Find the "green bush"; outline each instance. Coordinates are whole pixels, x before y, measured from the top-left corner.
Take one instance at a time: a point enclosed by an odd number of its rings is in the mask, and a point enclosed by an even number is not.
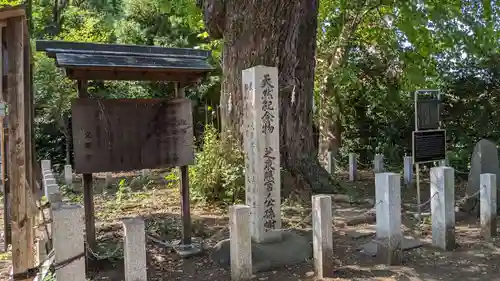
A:
[[[244,196],[245,179],[244,170],[244,154],[238,143],[235,139],[228,137],[222,140],[218,137],[218,131],[211,125],[206,125],[203,140],[203,149],[196,156],[196,163],[189,170],[190,185],[192,191],[193,199],[208,202],[226,203],[230,204],[240,201]]]

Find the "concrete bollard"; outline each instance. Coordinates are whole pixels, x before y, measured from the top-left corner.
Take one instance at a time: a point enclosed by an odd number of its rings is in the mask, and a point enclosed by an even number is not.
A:
[[[333,256],[332,217],[332,198],[328,195],[316,195],[312,197],[313,221],[313,254],[316,277],[320,279],[333,277],[333,270],[334,260]]]
[[[110,172],[106,172],[105,177],[105,185],[106,187],[110,187],[113,183],[113,174]]]
[[[409,187],[412,185],[413,181],[413,160],[412,156],[405,156],[404,159],[404,182],[407,187]]]
[[[63,205],[58,208],[52,208],[52,227],[53,245],[55,253],[55,263],[61,263],[73,259],[70,263],[62,267],[56,269],[57,280],[72,281],[85,281],[86,279],[84,236],[84,209],[78,205]]]
[[[401,229],[401,178],[400,174],[394,173],[379,173],[375,175],[376,209],[376,229],[377,257],[384,263],[390,265],[398,265],[402,263],[402,245],[403,237]]]
[[[67,186],[71,188],[71,187],[73,183],[73,177],[72,166],[70,165],[65,165],[64,170],[64,175],[66,187]]]
[[[124,229],[124,237],[125,241],[124,246],[124,257],[125,277],[125,281],[147,281],[147,268],[146,249],[145,226],[144,219],[134,218],[132,219],[125,219],[122,221]]]
[[[142,169],[141,171],[141,175],[144,179],[145,178],[149,177],[151,173],[150,169]]]
[[[41,168],[42,172],[47,170],[51,170],[51,161],[49,160],[41,160]]]
[[[454,169],[450,167],[443,167],[433,167],[430,172],[431,204],[432,230],[432,241],[433,245],[444,250],[451,250],[455,248],[455,213],[454,198],[455,194],[454,177]]]
[[[336,170],[336,161],[335,156],[332,151],[328,151],[327,154],[327,166],[326,168],[330,175],[334,175]]]
[[[380,173],[384,172],[384,156],[381,154],[376,154],[374,157],[374,173]]]
[[[357,155],[354,153],[349,153],[349,181],[354,182],[352,181],[356,181],[357,177]]]
[[[481,232],[484,238],[488,240],[496,236],[497,232],[497,225],[496,221],[497,217],[497,183],[496,174],[487,173],[480,175],[480,218]]]
[[[235,205],[229,207],[230,231],[230,249],[231,271],[231,281],[246,281],[252,279],[252,259],[251,242],[250,219],[250,207],[246,205]]]

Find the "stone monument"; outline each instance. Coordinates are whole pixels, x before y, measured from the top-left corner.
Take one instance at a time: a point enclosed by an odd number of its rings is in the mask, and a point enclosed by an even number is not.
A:
[[[289,232],[281,231],[280,190],[281,192],[279,137],[279,106],[278,71],[276,67],[256,66],[242,71],[242,83],[244,114],[242,131],[244,136],[246,205],[250,206],[250,229],[252,240],[252,257],[253,271],[261,271],[276,267],[303,262],[312,256],[312,249],[309,241],[305,237]],[[212,260],[228,268],[230,259],[229,240],[227,239],[218,243],[212,253]]]
[[[498,179],[500,176],[500,171],[498,155],[498,149],[494,143],[486,139],[482,139],[475,145],[471,159],[471,165],[468,180],[467,190],[467,195],[471,196],[479,192],[480,188],[480,175],[488,173],[496,174]],[[479,217],[479,195],[477,195],[467,201],[464,207],[465,211],[476,213]]]

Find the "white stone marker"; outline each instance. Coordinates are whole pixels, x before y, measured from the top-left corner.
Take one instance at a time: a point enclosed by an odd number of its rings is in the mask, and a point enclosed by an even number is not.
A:
[[[242,71],[242,87],[244,95],[244,120],[243,124],[245,157],[246,199],[246,205],[250,206],[250,220],[252,237],[257,243],[281,240],[281,233],[280,190],[281,186],[280,181],[279,121],[278,72],[276,67],[256,66]]]
[[[337,160],[335,159],[335,155],[333,155],[333,152],[329,151],[327,152],[326,161],[326,169],[330,175],[335,175],[335,172],[337,168]]]
[[[313,223],[313,253],[315,270],[317,278],[321,279],[329,277],[333,277],[333,268],[334,264],[333,251],[333,239],[332,234],[333,230],[332,225],[332,198],[328,195],[315,195],[312,197]]]
[[[70,165],[65,165],[64,168],[64,174],[65,182],[68,187],[71,187],[73,183],[73,177],[72,166]]]
[[[484,238],[488,240],[496,236],[497,230],[497,225],[496,221],[497,217],[497,183],[496,174],[487,173],[480,175],[480,217],[481,231]]]
[[[389,265],[397,265],[402,263],[402,244],[403,238],[401,228],[401,176],[397,173],[379,173],[375,175],[376,209],[376,229],[377,257],[383,262]]]
[[[229,211],[230,224],[229,228],[230,230],[230,250],[231,280],[234,281],[252,280],[252,259],[251,242],[250,219],[250,207],[245,205],[233,205],[235,206],[230,206]]]
[[[144,220],[137,218],[123,219],[124,235],[124,253],[125,281],[147,281],[147,270],[146,249],[145,226]]]
[[[384,156],[381,154],[376,154],[374,157],[374,173],[380,173],[384,172]]]
[[[59,263],[78,256],[80,257],[67,265],[56,270],[57,280],[72,281],[86,281],[84,246],[84,210],[82,206],[76,205],[63,205],[58,208],[52,208],[52,217],[53,221],[52,226],[53,245],[55,253],[55,263]]]
[[[41,160],[41,168],[42,172],[47,170],[51,170],[51,161],[49,160]]]
[[[404,182],[407,187],[411,186],[413,182],[413,160],[412,156],[405,156],[404,159]]]
[[[141,176],[147,178],[145,177],[149,177],[151,173],[152,172],[148,169],[142,169],[141,172]]]
[[[357,155],[354,153],[349,153],[349,181],[355,181],[357,178]]]
[[[105,177],[105,185],[106,187],[110,187],[112,184],[113,180],[113,176],[111,172],[106,172]]]
[[[432,244],[444,250],[452,250],[455,246],[455,227],[454,188],[454,169],[450,167],[433,167],[430,172],[431,202],[432,234]]]

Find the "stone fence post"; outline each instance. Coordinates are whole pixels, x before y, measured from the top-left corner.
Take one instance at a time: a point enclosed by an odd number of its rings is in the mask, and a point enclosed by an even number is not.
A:
[[[70,205],[64,204],[52,209],[52,229],[53,245],[55,253],[55,263],[64,265],[56,269],[57,281],[86,281],[84,234],[84,210],[82,206],[76,205]]]
[[[139,218],[133,218],[131,219],[125,219],[122,221],[124,229],[124,253],[125,281],[147,281],[147,264],[146,249],[145,226],[144,220]]]
[[[245,205],[235,205],[229,207],[230,229],[230,247],[231,281],[246,281],[252,279],[252,260],[251,241],[250,218],[250,207]]]
[[[313,223],[313,254],[316,277],[320,279],[331,277],[333,277],[333,267],[334,263],[333,252],[333,241],[332,234],[333,230],[332,225],[332,198],[328,195],[316,195],[312,197]]]
[[[497,225],[496,221],[497,217],[497,183],[496,174],[487,173],[480,175],[480,217],[481,231],[484,238],[488,240],[496,236],[497,230]]]
[[[383,262],[389,265],[397,265],[402,263],[402,244],[403,238],[401,228],[401,178],[400,174],[394,173],[379,173],[375,175],[376,209],[376,231],[377,257]]]
[[[455,246],[455,197],[454,169],[450,167],[441,166],[431,168],[430,174],[431,202],[432,234],[432,244],[444,250],[452,250]]]

